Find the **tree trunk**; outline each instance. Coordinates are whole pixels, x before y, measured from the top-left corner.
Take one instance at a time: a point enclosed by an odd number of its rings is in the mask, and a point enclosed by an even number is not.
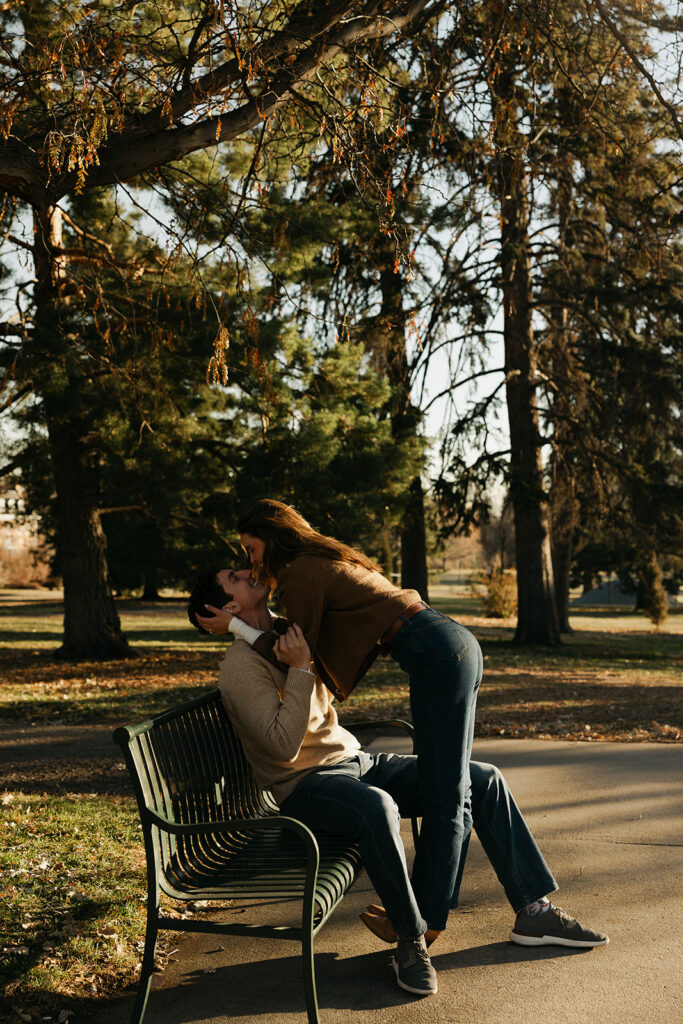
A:
[[[553,569],[556,607],[560,631],[564,633],[573,633],[572,627],[569,622],[569,597],[572,548],[571,538],[566,538],[561,541],[552,543],[552,563]]]
[[[413,440],[421,423],[421,412],[411,402],[411,377],[405,338],[406,317],[403,307],[402,278],[394,269],[395,255],[391,241],[385,239],[375,248],[383,262],[380,275],[382,302],[380,313],[370,342],[378,368],[386,374],[393,391],[389,409],[393,436],[397,444]],[[401,587],[418,590],[424,600],[428,602],[428,576],[426,546],[426,526],[422,480],[417,475],[410,483],[400,527],[401,535]]]
[[[160,600],[160,596],[157,585],[156,580],[149,577],[146,577],[144,582],[143,591],[141,599],[144,601],[156,601]]]
[[[580,507],[577,495],[577,444],[573,425],[581,420],[585,406],[585,390],[581,384],[582,376],[576,360],[575,347],[567,303],[573,290],[569,269],[575,246],[572,213],[574,181],[571,153],[558,154],[556,166],[557,181],[555,202],[558,216],[558,252],[549,336],[550,342],[550,367],[555,386],[552,405],[553,435],[551,498],[551,544],[556,608],[561,632],[572,633],[569,618],[569,596],[571,561],[575,538],[580,521]],[[558,102],[561,123],[570,123],[571,101],[565,88],[559,87]]]
[[[569,633],[573,632],[569,622],[569,593],[574,539],[579,521],[580,511],[575,492],[574,479],[566,461],[570,453],[566,450],[562,451],[563,430],[560,422],[556,425],[555,438],[555,448],[552,459],[551,516],[552,521],[551,550],[554,581],[554,593],[559,627],[562,633]]]
[[[501,245],[500,260],[503,296],[506,392],[511,445],[510,494],[514,512],[518,598],[518,621],[514,643],[553,644],[561,642],[555,603],[549,534],[549,515],[542,470],[536,389],[536,357],[531,316],[531,285],[526,164],[524,142],[517,125],[511,72],[503,71],[491,85],[496,127],[496,172],[501,218]]]
[[[106,542],[96,505],[89,491],[85,449],[83,443],[84,427],[74,410],[78,407],[78,383],[74,381],[68,346],[61,337],[59,287],[64,272],[54,250],[61,248],[61,215],[57,208],[34,209],[35,265],[35,328],[30,358],[37,393],[42,394],[56,489],[57,555],[64,586],[64,636],[59,655],[68,659],[88,658],[101,659],[128,656],[132,653],[122,633],[109,582],[106,560]]]
[[[645,610],[646,602],[645,588],[641,578],[638,577],[636,586],[635,603],[634,611],[641,611]]]
[[[555,425],[555,450],[552,457],[551,510],[552,527],[551,548],[554,581],[554,594],[559,627],[562,633],[569,633],[573,632],[569,622],[569,592],[574,539],[579,521],[580,511],[576,496],[574,479],[566,460],[571,455],[567,448],[562,450],[564,431],[560,422]]]
[[[381,564],[385,575],[393,581],[393,576],[395,571],[396,557],[396,550],[395,539],[392,532],[386,527],[383,527],[381,535],[381,543],[382,555]]]
[[[426,552],[426,534],[423,487],[419,475],[411,483],[407,505],[402,524],[401,539],[401,584],[403,588],[417,590],[424,601],[429,603],[428,584],[428,574]]]

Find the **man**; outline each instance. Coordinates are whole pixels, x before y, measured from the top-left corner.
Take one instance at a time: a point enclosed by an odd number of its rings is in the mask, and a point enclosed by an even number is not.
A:
[[[357,840],[369,876],[383,904],[362,915],[364,922],[379,936],[396,944],[393,966],[399,987],[421,996],[437,992],[437,980],[426,948],[432,938],[412,892],[400,830],[400,817],[419,816],[416,757],[382,753],[373,756],[361,750],[357,739],[339,725],[330,692],[310,669],[310,650],[296,623],[275,638],[266,587],[252,578],[250,569],[208,572],[193,590],[188,610],[190,620],[203,632],[211,631],[207,607],[228,609],[234,616],[235,630],[243,634],[227,651],[218,677],[224,704],[260,785],[271,790],[283,813],[298,819],[314,830],[346,834]],[[585,948],[608,943],[606,936],[584,928],[546,899],[558,888],[500,772],[494,766],[470,762],[473,825],[517,916],[510,938],[523,945],[557,944]],[[456,907],[465,854],[460,861],[453,903]],[[267,659],[271,647],[281,667]]]

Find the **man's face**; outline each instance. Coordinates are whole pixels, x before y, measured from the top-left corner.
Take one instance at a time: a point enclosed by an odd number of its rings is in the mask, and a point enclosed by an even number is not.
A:
[[[252,578],[251,569],[246,568],[239,570],[224,569],[217,572],[216,579],[226,593],[233,594],[233,600],[227,604],[228,609],[233,603],[243,610],[253,610],[266,602],[268,594],[268,587]]]

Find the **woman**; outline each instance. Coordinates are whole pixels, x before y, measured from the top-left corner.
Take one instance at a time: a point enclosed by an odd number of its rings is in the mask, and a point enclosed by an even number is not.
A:
[[[289,619],[301,626],[310,647],[318,673],[339,700],[347,697],[381,650],[392,657],[408,675],[423,814],[422,827],[411,878],[417,901],[432,938],[446,927],[449,907],[455,904],[471,826],[469,764],[473,735],[476,696],[482,673],[482,655],[477,641],[468,630],[428,606],[416,591],[398,589],[383,576],[379,568],[362,553],[314,530],[293,508],[270,498],[252,504],[238,522],[242,545],[262,581],[274,584]],[[228,630],[230,613],[211,608],[220,620],[210,619],[213,633]]]

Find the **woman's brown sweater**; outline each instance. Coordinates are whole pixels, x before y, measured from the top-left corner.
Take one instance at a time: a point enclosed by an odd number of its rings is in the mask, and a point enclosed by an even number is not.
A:
[[[348,696],[380,652],[379,640],[402,611],[421,600],[418,591],[399,589],[378,572],[371,571],[355,564],[312,555],[299,555],[279,572],[277,579],[277,594],[285,609],[288,619],[301,627],[307,639],[318,674],[338,699],[342,700]]]

